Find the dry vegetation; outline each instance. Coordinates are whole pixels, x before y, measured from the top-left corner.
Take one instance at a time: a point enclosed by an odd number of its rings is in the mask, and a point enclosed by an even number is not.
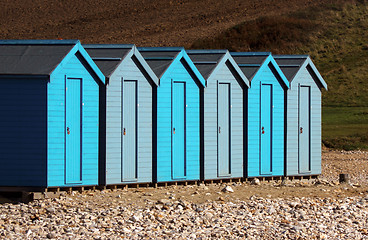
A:
[[[257,1],[249,1],[235,0],[230,2],[223,0],[206,0],[202,1],[188,0],[173,1],[169,0],[156,1],[142,0],[125,1],[117,0],[102,1],[98,0],[75,1],[71,0],[59,1],[36,0],[32,1],[22,0],[15,0],[11,1],[2,1],[0,11],[0,39],[54,39],[58,38],[69,39],[79,39],[84,43],[133,43],[146,46],[183,46],[188,47],[198,38],[211,37],[237,24],[264,16],[284,14],[311,6],[317,6],[324,2],[331,2],[327,0],[319,1],[284,0],[276,1],[263,0]]]
[[[231,28],[215,38],[209,38],[196,41],[192,46],[192,48],[208,48],[229,49],[229,51],[272,51],[272,53],[282,53],[286,50],[290,51],[302,46],[308,42],[310,38],[310,35],[318,29],[318,25],[309,19],[300,19],[288,16],[269,17],[264,17],[244,23]]]
[[[318,6],[312,6],[280,16],[265,16],[239,24],[213,37],[198,39],[191,47],[196,48],[227,48],[233,51],[270,51],[277,54],[310,54],[317,67],[328,84],[328,91],[323,91],[323,143],[328,147],[348,150],[357,149],[368,149],[368,82],[366,78],[368,74],[368,46],[366,42],[368,35],[368,1],[335,1],[322,3]]]

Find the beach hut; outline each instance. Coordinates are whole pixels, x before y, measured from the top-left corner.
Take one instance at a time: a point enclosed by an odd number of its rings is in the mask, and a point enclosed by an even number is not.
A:
[[[104,83],[104,76],[83,48],[78,40],[2,40],[0,44],[0,149],[0,185],[12,187],[33,187],[37,188],[87,186],[98,184],[98,169],[99,89]]]
[[[153,125],[152,108],[153,96],[158,84],[158,79],[134,45],[100,44],[95,45],[83,45],[86,50],[98,66],[105,76],[106,84],[105,94],[101,94],[101,121],[100,174],[100,184],[103,185],[137,183],[148,183],[152,182],[152,133]]]
[[[249,81],[232,58],[227,50],[186,50],[189,56],[206,81],[206,87],[204,90],[203,106],[204,112],[203,123],[203,141],[202,143],[204,155],[202,158],[201,177],[204,180],[214,179],[237,178],[243,177],[244,157],[244,137],[247,136],[244,127],[245,113],[247,109],[245,102],[249,85]]]
[[[315,175],[321,174],[321,93],[322,89],[327,89],[327,85],[308,55],[276,55],[274,58],[290,83],[290,87],[287,93],[287,127],[286,144],[287,148],[286,157],[286,176]]]
[[[155,138],[156,142],[155,148],[157,152],[154,161],[154,181],[161,182],[199,180],[200,176],[200,97],[203,91],[205,80],[196,68],[183,48],[169,47],[160,47],[156,48],[137,48],[159,79],[159,85],[157,89],[157,95],[156,112],[157,122]]]
[[[248,157],[247,162],[247,177],[257,177],[280,176],[284,176],[285,143],[284,145],[285,125],[285,106],[286,92],[289,86],[289,83],[281,70],[270,53],[237,53],[230,53],[236,62],[245,75],[251,81],[251,86],[248,92],[248,132],[247,153]]]

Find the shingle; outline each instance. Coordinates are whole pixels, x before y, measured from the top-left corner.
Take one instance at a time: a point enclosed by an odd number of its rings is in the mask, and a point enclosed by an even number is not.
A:
[[[246,56],[248,55],[242,56],[235,56],[237,55],[233,56],[234,60],[238,63],[236,64],[257,64],[261,65],[268,56],[269,55],[265,55],[257,56],[259,55],[253,56]]]
[[[281,67],[280,67],[282,72],[283,72],[286,77],[287,78],[289,82],[291,82],[296,73],[299,71],[300,67],[296,67],[290,66],[292,67],[287,66],[283,66]]]
[[[155,73],[157,77],[161,77],[161,76],[170,65],[172,63],[172,59],[171,61],[151,60],[146,60],[146,61],[151,68],[154,73]]]
[[[129,52],[130,50],[131,52],[132,47],[128,48],[116,48],[118,47],[110,48],[105,48],[93,47],[86,45],[84,45],[85,48],[87,52],[91,57],[106,77],[109,77]]]
[[[240,67],[241,70],[248,79],[252,79],[253,77],[260,67],[256,66],[255,68],[255,66],[251,66],[247,67],[243,66],[244,67]]]
[[[170,51],[163,50],[157,49],[152,48],[152,50],[143,50],[139,48],[139,50],[141,54],[153,71],[159,79],[162,75],[170,65],[181,50],[181,49]]]
[[[215,68],[226,52],[222,53],[206,53],[202,52],[200,53],[192,52],[188,51],[188,54],[191,59],[199,71],[205,79],[207,79]]]
[[[276,56],[274,56],[275,59],[278,64],[279,65],[283,66],[284,65],[298,65],[300,66],[305,62],[306,58],[307,57],[295,58],[297,57],[289,58],[279,58]]]
[[[209,79],[208,78],[214,69],[216,68],[217,64],[195,64],[196,67],[205,79]]]
[[[221,59],[225,54],[226,53],[213,54],[209,53],[209,54],[202,53],[204,54],[196,54],[188,53],[188,54],[193,62],[219,62]]]
[[[293,78],[300,68],[305,61],[307,57],[301,54],[299,58],[298,55],[294,55],[289,57],[284,55],[277,55],[273,57],[275,58],[275,59],[280,68],[290,83],[293,79]]]
[[[30,44],[0,44],[0,74],[5,75],[50,75],[57,66],[76,44]]]
[[[254,53],[254,55],[251,53],[246,53],[243,55],[239,55],[235,53],[236,54],[232,54],[232,56],[235,61],[238,65],[246,77],[251,81],[251,80],[255,74],[269,55],[270,54],[260,54]]]

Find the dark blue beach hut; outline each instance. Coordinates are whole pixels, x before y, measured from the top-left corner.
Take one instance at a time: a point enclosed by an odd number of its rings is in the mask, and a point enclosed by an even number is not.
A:
[[[84,45],[86,50],[106,77],[106,86],[105,93],[101,95],[101,126],[100,183],[102,185],[137,183],[148,183],[152,182],[152,139],[153,119],[152,114],[153,104],[153,95],[157,87],[158,79],[134,45],[122,45],[112,44],[98,45]]]
[[[308,55],[276,55],[274,58],[290,83],[290,88],[287,93],[287,129],[286,144],[287,148],[286,159],[286,176],[315,175],[321,174],[321,92],[323,88],[327,90],[327,85]]]
[[[203,147],[204,155],[202,160],[201,177],[204,180],[214,179],[237,178],[243,177],[244,155],[244,138],[246,135],[244,124],[245,113],[247,112],[247,106],[245,102],[249,85],[249,81],[235,62],[227,50],[186,50],[189,56],[206,81],[206,87],[204,90],[203,107],[204,111],[203,124]]]
[[[248,156],[246,177],[253,177],[280,176],[284,175],[284,158],[285,148],[284,144],[285,126],[285,108],[286,92],[289,86],[289,83],[281,70],[270,53],[230,53],[240,68],[251,82],[251,86],[248,92],[248,141],[247,145]]]
[[[157,91],[156,115],[157,119],[156,147],[157,153],[154,162],[154,181],[161,182],[178,181],[199,180],[200,176],[200,96],[204,86],[205,80],[196,68],[183,48],[166,47],[164,48],[138,48],[143,57],[159,79],[159,84]]]
[[[104,83],[104,76],[77,40],[9,40],[0,42],[0,157],[0,185],[16,187],[37,187],[41,188],[98,185],[98,165],[99,89]]]

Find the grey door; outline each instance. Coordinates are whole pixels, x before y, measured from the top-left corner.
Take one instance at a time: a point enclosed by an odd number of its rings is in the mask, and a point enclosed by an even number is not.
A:
[[[299,93],[299,173],[306,173],[311,171],[310,147],[310,86],[300,86]]]
[[[137,81],[131,80],[123,80],[122,113],[122,181],[135,181],[137,178],[137,128]]]
[[[218,177],[225,176],[229,176],[231,173],[231,169],[230,146],[230,83],[219,83],[218,86],[218,145]]]

